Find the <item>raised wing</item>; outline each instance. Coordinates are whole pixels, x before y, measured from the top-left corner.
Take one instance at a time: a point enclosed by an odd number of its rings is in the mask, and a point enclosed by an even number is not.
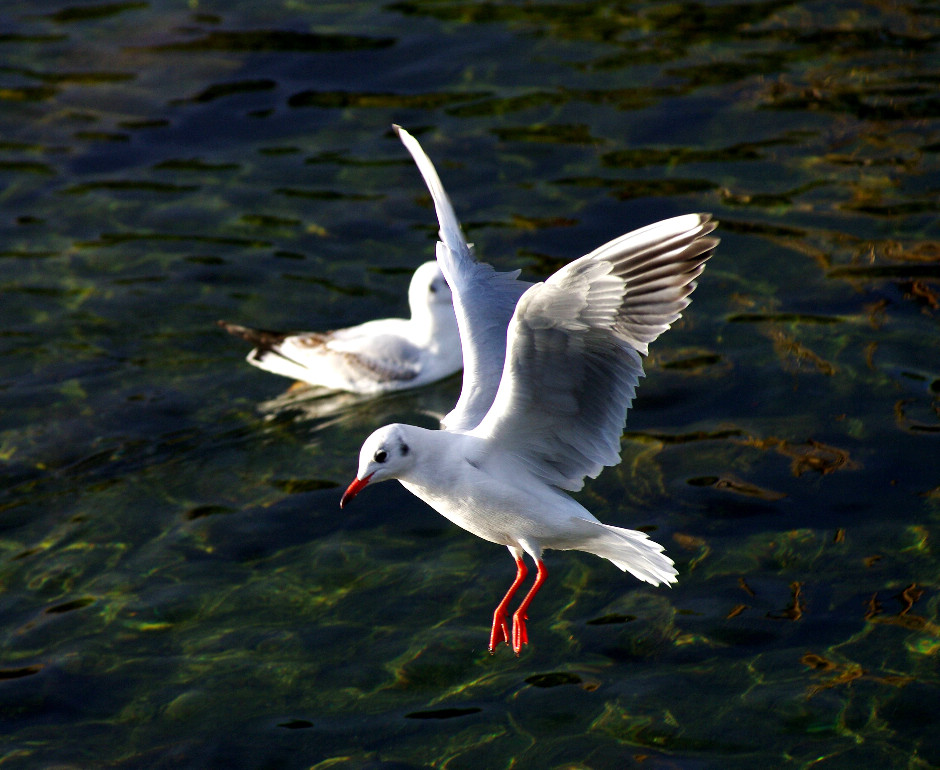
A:
[[[666,220],[623,236],[562,268],[544,283],[535,285],[520,299],[510,325],[507,358],[494,404],[472,434],[487,437],[549,484],[572,491],[582,488],[584,476],[596,477],[605,466],[619,463],[620,439],[630,404],[643,371],[640,354],[681,315],[706,260],[712,255],[719,239],[707,236],[716,226],[708,214],[693,214]]]
[[[505,359],[507,328],[518,300],[531,284],[517,279],[519,271],[499,273],[489,264],[477,261],[462,233],[458,219],[433,165],[415,138],[399,126],[393,127],[412,156],[430,192],[438,218],[442,243],[437,244],[437,260],[451,289],[463,351],[464,370],[462,390],[456,406],[442,421],[442,427],[453,431],[470,430],[477,425],[490,408],[497,391]]]

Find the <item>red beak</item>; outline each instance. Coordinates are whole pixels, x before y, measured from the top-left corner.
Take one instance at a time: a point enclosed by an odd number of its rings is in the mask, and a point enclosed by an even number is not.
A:
[[[340,502],[340,509],[344,508],[346,504],[354,498],[360,491],[366,487],[374,474],[371,474],[362,479],[355,479],[349,486],[343,495]]]

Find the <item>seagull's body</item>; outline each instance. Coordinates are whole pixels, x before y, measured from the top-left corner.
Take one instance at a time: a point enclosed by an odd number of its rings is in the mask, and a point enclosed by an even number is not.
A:
[[[399,135],[413,156],[433,197],[441,230],[437,259],[452,290],[464,353],[464,384],[456,408],[443,419],[441,432],[396,423],[377,430],[363,443],[357,476],[342,498],[342,506],[371,482],[394,478],[455,524],[484,539],[507,547],[517,564],[517,577],[494,613],[489,648],[510,641],[517,654],[528,640],[525,623],[529,604],[547,576],[541,552],[546,549],[580,550],[599,555],[651,585],[675,583],[677,573],[671,559],[644,533],[603,524],[565,492],[581,490],[586,476],[596,477],[605,466],[618,464],[625,417],[643,372],[640,354],[680,316],[717,239],[708,236],[716,225],[706,213],[681,216],[628,233],[562,268],[543,283],[530,285],[475,260],[431,162],[414,138],[399,128]],[[528,554],[537,565],[537,579],[513,615],[511,641],[506,614],[509,601],[527,574],[522,554]]]
[[[393,318],[374,320],[352,327],[326,332],[281,333],[254,329],[220,321],[223,328],[255,345],[246,360],[258,368],[293,379],[331,389],[363,394],[377,394],[421,386],[444,378],[460,370],[462,363],[460,339],[450,290],[436,262],[432,261],[420,266],[413,275],[409,289],[410,319]]]
[[[523,553],[536,554],[542,549],[584,550],[612,560],[620,566],[653,583],[672,582],[675,571],[662,565],[662,557],[647,558],[646,550],[655,545],[648,542],[645,534],[604,525],[574,499],[557,488],[547,484],[530,471],[523,459],[498,451],[484,438],[473,434],[430,430],[398,423],[386,433],[382,443],[419,448],[411,454],[423,459],[398,477],[403,486],[455,524],[483,539]],[[635,559],[617,558],[618,549],[631,549],[638,540],[642,543],[636,550]]]

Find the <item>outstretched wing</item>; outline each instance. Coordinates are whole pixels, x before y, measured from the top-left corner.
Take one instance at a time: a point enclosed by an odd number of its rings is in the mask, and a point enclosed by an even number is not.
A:
[[[442,421],[442,426],[450,430],[469,430],[477,425],[490,408],[498,388],[505,359],[507,328],[518,300],[531,284],[517,279],[519,271],[499,273],[488,264],[477,261],[463,235],[457,217],[432,163],[415,138],[399,126],[394,127],[401,140],[414,159],[431,195],[439,222],[441,243],[437,243],[437,260],[451,289],[463,352],[464,369],[462,390],[456,406]]]
[[[708,214],[692,214],[666,220],[625,235],[562,268],[544,283],[531,287],[519,301],[510,326],[507,358],[493,406],[472,433],[492,440],[493,444],[526,464],[532,472],[549,484],[572,491],[582,488],[584,476],[596,477],[604,467],[619,462],[620,439],[639,378],[643,375],[640,353],[681,315],[706,260],[712,255],[719,239],[707,236],[716,226]]]

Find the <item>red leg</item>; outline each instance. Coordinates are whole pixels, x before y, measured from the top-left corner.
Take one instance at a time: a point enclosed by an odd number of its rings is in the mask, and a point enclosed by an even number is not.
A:
[[[496,645],[502,642],[509,643],[510,639],[506,615],[507,606],[521,583],[523,582],[527,574],[527,569],[521,557],[516,559],[517,571],[516,578],[494,612],[489,648],[490,654],[494,652]]]
[[[535,581],[516,611],[513,615],[512,644],[514,651],[518,656],[523,645],[528,643],[528,637],[526,625],[528,607],[547,576],[547,571],[542,560],[537,560],[537,575]]]

